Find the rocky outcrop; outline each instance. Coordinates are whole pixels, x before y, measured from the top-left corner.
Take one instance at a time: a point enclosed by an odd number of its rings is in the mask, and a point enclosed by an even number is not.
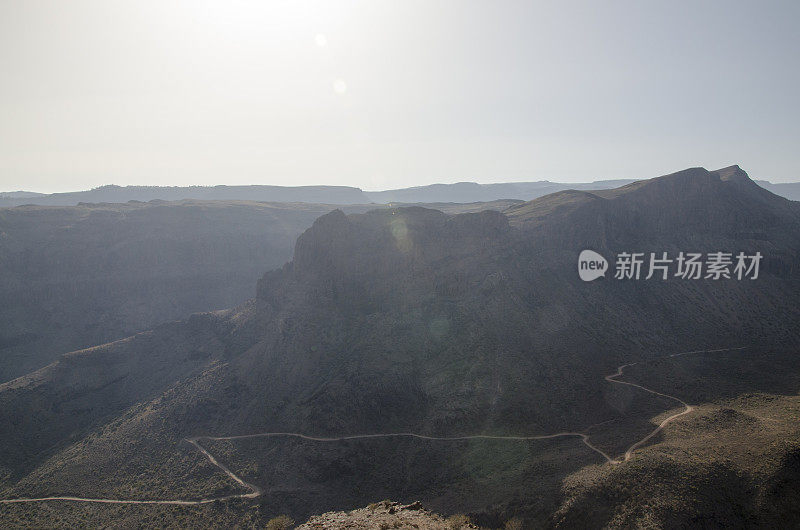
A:
[[[297,530],[371,529],[408,529],[431,530],[444,530],[477,529],[478,527],[469,522],[468,518],[461,516],[454,516],[447,519],[424,509],[421,503],[417,502],[405,505],[387,500],[369,505],[368,507],[347,512],[331,512],[312,517],[305,523],[297,527]]]

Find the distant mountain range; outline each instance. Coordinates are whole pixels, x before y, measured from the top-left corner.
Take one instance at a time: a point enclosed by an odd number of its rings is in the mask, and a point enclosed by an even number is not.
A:
[[[548,181],[483,184],[468,182],[449,184],[438,184],[382,191],[368,192],[355,187],[337,186],[306,186],[292,187],[253,185],[249,186],[171,187],[147,186],[123,186],[109,185],[85,191],[47,194],[20,191],[0,193],[0,208],[27,204],[67,206],[82,203],[117,203],[158,200],[173,201],[190,199],[199,200],[238,200],[276,202],[300,202],[344,205],[348,204],[429,203],[462,203],[483,202],[507,199],[528,201],[549,194],[569,189],[582,190],[599,190],[619,187],[635,181],[622,179],[618,180],[604,180],[587,183],[557,183]],[[769,191],[792,200],[800,200],[800,183],[772,183],[762,180],[757,183]]]
[[[300,521],[312,513],[356,508],[381,499],[420,500],[440,513],[467,512],[493,529],[515,516],[527,527],[771,527],[799,525],[800,450],[797,425],[800,336],[800,205],[760,188],[737,165],[715,171],[696,168],[607,190],[566,190],[500,210],[449,213],[422,207],[383,208],[349,214],[337,209],[319,217],[297,239],[291,261],[262,275],[253,299],[231,309],[194,315],[121,340],[66,354],[46,367],[0,385],[0,491],[5,499],[69,495],[107,499],[210,499],[255,492],[256,496],[172,511],[155,507],[13,504],[0,507],[0,520],[7,526],[106,525],[188,526],[258,524],[282,512]],[[576,257],[585,248],[609,257],[621,252],[742,252],[764,255],[759,280],[661,279],[580,281]],[[417,433],[421,436],[333,441],[281,437],[235,437],[254,433],[299,433],[323,438],[382,433]],[[459,439],[447,442],[423,438],[566,433],[574,436],[539,440]],[[656,436],[644,437],[677,406],[673,394],[696,407]],[[206,449],[243,480],[235,481],[185,440],[203,435]],[[639,439],[645,440],[630,461],[612,465],[600,452],[617,457]],[[609,376],[627,365],[626,376],[658,392],[611,382]],[[217,277],[197,277],[191,289],[212,289]],[[133,259],[137,254],[120,249],[119,260]],[[145,254],[148,269],[159,263]],[[593,450],[575,432],[590,437]]]
[[[11,192],[0,192],[0,200],[12,199],[21,199],[38,197],[46,195],[41,193],[34,192],[18,191]]]
[[[546,181],[509,183],[481,184],[470,182],[463,182],[451,184],[437,184],[383,191],[371,192],[364,192],[371,202],[382,203],[454,202],[459,203],[482,202],[503,199],[513,199],[527,201],[552,193],[568,189],[606,189],[618,187],[633,182],[633,180],[603,180],[590,183],[575,183],[565,184]]]
[[[800,182],[784,183],[773,183],[763,180],[757,180],[756,182],[762,187],[776,194],[795,201],[800,201]]]
[[[15,206],[29,204],[59,206],[72,206],[82,203],[124,203],[130,201],[148,202],[154,200],[175,201],[191,199],[196,200],[241,200],[267,202],[294,202],[338,204],[358,204],[368,202],[360,189],[346,186],[307,186],[289,187],[256,185],[250,186],[227,186],[223,185],[206,187],[200,186],[181,187],[141,186],[124,186],[108,185],[84,191],[32,195],[27,192],[16,192],[0,194],[0,206]]]

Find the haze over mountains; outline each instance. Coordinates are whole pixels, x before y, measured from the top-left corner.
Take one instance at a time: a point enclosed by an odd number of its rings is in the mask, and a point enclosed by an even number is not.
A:
[[[0,207],[18,206],[28,204],[69,206],[81,203],[116,203],[158,200],[173,201],[190,199],[199,200],[234,200],[280,202],[298,202],[332,204],[407,203],[460,203],[483,202],[507,199],[528,201],[552,193],[568,189],[591,190],[615,188],[633,182],[633,180],[603,180],[587,183],[558,183],[546,181],[479,184],[472,182],[463,182],[452,184],[440,184],[371,192],[352,187],[340,186],[308,186],[290,187],[259,185],[241,186],[222,185],[210,187],[196,186],[186,187],[130,186],[109,185],[85,191],[45,194],[21,191],[0,193]],[[763,188],[792,200],[800,200],[800,183],[782,183],[774,184],[763,180],[758,182]]]
[[[639,361],[632,376],[665,394],[679,394],[699,408],[650,441],[627,462],[613,466],[575,437],[546,440],[467,440],[443,442],[404,438],[327,442],[274,437],[205,441],[208,451],[264,493],[251,500],[231,501],[225,509],[193,508],[178,512],[158,507],[57,506],[0,505],[0,520],[48,525],[56,516],[60,522],[190,524],[214,517],[217,524],[254,523],[282,512],[298,518],[325,511],[356,508],[387,497],[407,502],[418,499],[441,513],[468,512],[488,527],[521,516],[528,526],[763,525],[800,521],[790,493],[800,484],[796,418],[800,343],[800,205],[760,188],[737,165],[717,171],[695,168],[609,190],[563,191],[500,210],[453,214],[423,207],[387,208],[348,214],[338,209],[321,216],[297,239],[292,260],[263,274],[250,300],[232,309],[199,314],[118,341],[63,355],[57,362],[0,386],[0,490],[4,499],[61,495],[120,499],[211,498],[245,491],[183,440],[188,437],[287,432],[320,436],[404,432],[433,436],[546,434],[567,431],[587,432],[597,448],[615,458],[650,431],[675,402],[604,380],[622,364]],[[578,280],[576,258],[587,247],[609,257],[621,252],[760,252],[764,257],[758,280]],[[742,348],[724,353],[669,358],[673,352]],[[755,435],[761,445],[737,452],[726,447]],[[718,499],[720,483],[732,484],[734,499]],[[694,497],[710,501],[686,503],[688,472]],[[199,277],[196,290],[204,290],[216,280]],[[248,241],[258,253],[259,235]]]
[[[222,309],[237,305],[251,297],[256,282],[265,269],[279,267],[291,259],[295,239],[318,217],[333,210],[337,205],[302,203],[268,203],[248,201],[187,201],[83,204],[79,206],[25,206],[0,209],[0,297],[4,302],[0,308],[0,383],[42,367],[64,353],[125,337],[169,320],[184,318],[195,312]],[[500,201],[475,205],[442,204],[432,206],[451,212],[506,208],[518,202]],[[375,208],[373,204],[342,206],[349,212],[361,212]]]
[[[106,204],[63,207],[34,206],[0,209],[0,297],[4,302],[0,307],[0,383],[50,363],[60,354],[117,339],[173,319],[184,318],[194,312],[232,307],[251,297],[255,281],[266,268],[278,267],[290,258],[295,238],[317,218],[333,207],[322,205],[215,201],[211,202]]]

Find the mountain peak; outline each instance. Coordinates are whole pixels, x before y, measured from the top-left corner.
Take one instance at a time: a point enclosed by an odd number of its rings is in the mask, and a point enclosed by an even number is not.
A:
[[[735,165],[713,171],[700,167],[694,167],[652,179],[639,181],[614,189],[600,190],[584,193],[573,191],[546,196],[506,211],[513,225],[536,230],[541,233],[558,233],[562,242],[578,245],[596,245],[641,243],[666,235],[674,239],[686,237],[701,238],[700,234],[731,237],[768,238],[768,234],[785,234],[786,228],[798,226],[798,210],[790,202],[760,187],[739,166]],[[637,232],[629,230],[629,226],[637,226]],[[639,238],[634,241],[629,240],[629,236]]]
[[[730,166],[713,171],[715,173],[719,175],[722,180],[727,180],[733,178],[749,178],[746,172],[738,165],[735,164]]]

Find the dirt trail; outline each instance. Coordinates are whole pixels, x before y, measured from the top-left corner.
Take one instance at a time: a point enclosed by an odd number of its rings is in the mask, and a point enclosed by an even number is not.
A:
[[[622,460],[618,460],[610,461],[610,463],[615,464],[630,460],[634,451],[643,445],[662,430],[667,424],[676,419],[693,411],[695,408],[677,397],[652,390],[638,384],[615,379],[622,376],[625,368],[649,362],[650,360],[625,364],[618,367],[616,373],[605,376],[604,379],[610,383],[615,383],[634,387],[645,391],[651,394],[659,396],[675,401],[683,406],[684,410],[669,416],[662,421],[657,427],[646,436],[632,444],[625,452]],[[666,358],[670,358],[692,354],[703,353],[711,353],[727,351],[736,351],[744,349],[745,347],[737,348],[726,348],[710,350],[699,350],[677,353],[666,356]]]
[[[626,385],[675,401],[683,406],[684,410],[666,418],[650,433],[630,446],[625,452],[622,459],[614,459],[590,442],[588,431],[606,422],[595,424],[580,432],[566,431],[552,434],[523,436],[471,435],[443,437],[431,436],[413,433],[385,433],[350,435],[335,437],[322,437],[290,432],[271,432],[225,436],[196,436],[185,439],[190,443],[214,465],[240,486],[250,490],[249,493],[237,494],[220,497],[196,500],[136,500],[74,497],[70,496],[60,496],[33,498],[0,499],[0,504],[25,503],[51,501],[66,501],[113,504],[198,505],[233,499],[256,498],[264,492],[259,487],[244,480],[219,461],[200,444],[200,440],[218,441],[268,437],[292,437],[311,441],[330,442],[363,439],[406,437],[435,441],[453,441],[483,439],[494,440],[514,440],[519,441],[552,439],[562,437],[579,437],[588,448],[602,456],[610,464],[618,464],[630,460],[634,451],[644,444],[664,428],[669,422],[694,410],[692,406],[677,397],[655,391],[638,384],[616,379],[623,375],[625,368],[651,361],[640,361],[619,366],[614,374],[607,375],[603,378],[610,383]],[[708,353],[741,350],[745,347],[708,350],[699,350],[670,354],[667,358],[699,353]]]

